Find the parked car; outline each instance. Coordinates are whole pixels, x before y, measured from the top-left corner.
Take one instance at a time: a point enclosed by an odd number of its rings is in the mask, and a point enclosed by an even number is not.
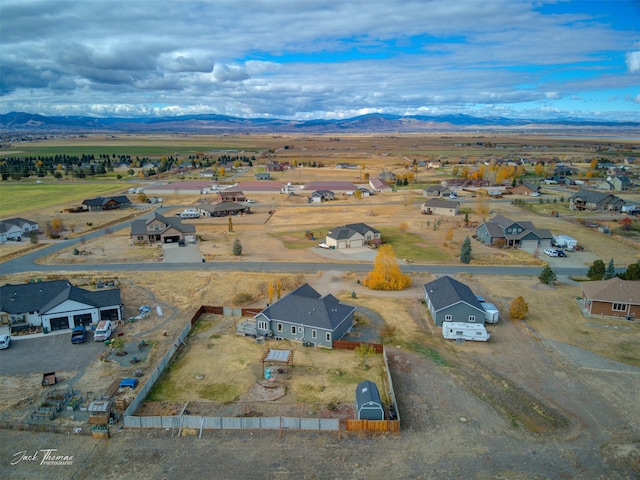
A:
[[[112,333],[112,323],[108,319],[104,321],[100,321],[94,333],[94,341],[105,341],[109,339]]]
[[[1,335],[0,338],[0,349],[5,349],[9,348],[11,340],[11,339],[10,335]]]
[[[558,257],[558,253],[557,250],[549,249],[545,249],[544,252],[547,255],[551,257]]]
[[[567,256],[565,252],[562,250],[556,250],[556,256],[560,257],[564,257],[563,258]]]
[[[528,196],[533,197],[539,197],[541,194],[538,192],[533,192]]]

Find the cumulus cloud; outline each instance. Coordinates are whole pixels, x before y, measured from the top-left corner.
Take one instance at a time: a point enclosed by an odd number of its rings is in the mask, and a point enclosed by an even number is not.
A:
[[[640,51],[634,51],[626,53],[625,58],[627,67],[629,72],[633,73],[640,72]]]

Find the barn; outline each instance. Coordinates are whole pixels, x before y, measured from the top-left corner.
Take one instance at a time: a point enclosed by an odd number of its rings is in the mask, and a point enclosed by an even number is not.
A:
[[[384,410],[380,398],[379,392],[376,384],[370,381],[366,380],[358,383],[356,390],[356,412],[358,420],[384,420]]]

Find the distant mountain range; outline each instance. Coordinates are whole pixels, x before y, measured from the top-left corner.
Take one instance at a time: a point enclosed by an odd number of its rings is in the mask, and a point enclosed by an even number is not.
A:
[[[620,122],[592,121],[574,118],[561,118],[550,120],[533,120],[513,119],[502,117],[476,117],[462,114],[427,116],[405,116],[385,114],[372,114],[337,120],[310,120],[306,121],[256,118],[251,119],[211,114],[164,117],[119,118],[113,117],[101,118],[78,116],[57,116],[53,117],[16,112],[0,115],[0,132],[49,132],[84,133],[107,132],[143,132],[226,133],[273,133],[277,132],[320,133],[366,133],[402,133],[436,131],[466,131],[476,129],[498,129],[511,130],[515,129],[556,130],[563,128],[572,128],[592,130],[613,128],[622,129],[640,128],[640,122]]]

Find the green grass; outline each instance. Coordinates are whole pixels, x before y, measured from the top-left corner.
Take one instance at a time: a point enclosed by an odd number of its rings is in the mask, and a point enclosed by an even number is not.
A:
[[[383,241],[391,244],[398,259],[406,258],[415,261],[437,261],[450,261],[455,257],[435,246],[431,246],[425,247],[420,245],[425,244],[425,240],[417,234],[407,232],[403,233],[398,228],[384,227],[380,229]]]
[[[116,155],[116,157],[129,155],[133,159],[140,157],[159,158],[172,156],[182,158],[206,152],[215,152],[212,156],[216,157],[220,154],[241,155],[239,152],[249,157],[263,149],[259,147],[220,145],[214,145],[207,143],[200,144],[196,141],[189,144],[182,144],[178,141],[174,144],[166,144],[144,145],[137,144],[117,145],[93,145],[89,144],[60,146],[36,144],[23,144],[16,146],[15,150],[21,152],[20,156],[45,156],[66,155],[80,157],[84,154],[91,155],[98,159],[101,154]],[[10,152],[4,152],[0,157],[17,155]],[[238,152],[228,152],[234,149]]]
[[[270,233],[269,235],[281,241],[285,248],[294,250],[299,249],[305,249],[316,246],[319,242],[323,242],[330,229],[317,229],[313,231],[315,240],[308,240],[305,236],[305,231],[291,232],[286,232]]]
[[[447,366],[451,366],[447,361],[447,360],[442,357],[438,351],[432,348],[416,342],[409,342],[411,343],[406,343],[406,347],[412,351],[425,357],[429,358],[434,361],[437,365],[445,367]]]
[[[123,183],[98,183],[81,181],[77,183],[42,184],[12,183],[2,183],[0,190],[0,217],[10,217],[18,215],[26,209],[45,209],[54,205],[66,204],[70,206],[80,204],[83,200],[101,195],[120,193],[128,186]]]

